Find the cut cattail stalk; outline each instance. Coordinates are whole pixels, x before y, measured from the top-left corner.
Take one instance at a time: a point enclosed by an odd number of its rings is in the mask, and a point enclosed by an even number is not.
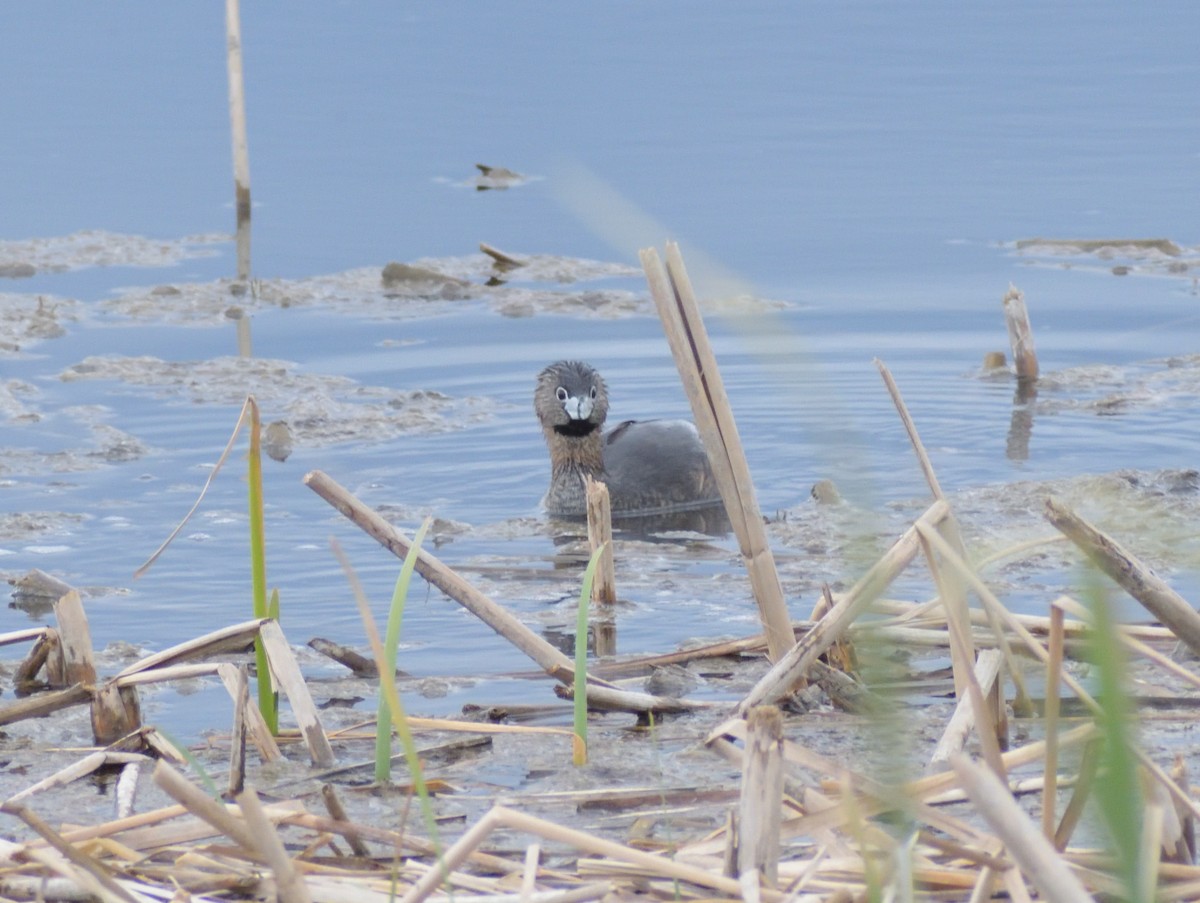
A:
[[[1023,293],[1011,284],[1003,299],[1003,305],[1010,343],[1014,360],[1016,374],[1019,380],[1026,382],[1034,382],[1040,373],[1035,345]]]
[[[782,811],[783,777],[782,746],[783,722],[780,710],[773,706],[758,706],[749,712],[747,718],[747,732],[738,815],[737,867],[739,875],[755,871],[772,887],[776,886],[780,847],[780,822]]]
[[[591,555],[599,548],[604,547],[597,565],[592,588],[592,601],[606,607],[615,604],[616,598],[610,500],[607,486],[587,476],[586,482],[588,539]],[[612,654],[598,650],[596,654]]]

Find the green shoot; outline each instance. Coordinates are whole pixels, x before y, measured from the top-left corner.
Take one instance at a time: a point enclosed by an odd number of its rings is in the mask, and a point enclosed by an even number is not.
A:
[[[335,540],[331,540],[332,547],[352,586],[357,604],[379,673],[381,694],[387,704],[396,732],[400,739],[415,790],[420,801],[422,814],[443,875],[448,877],[433,808],[423,774],[423,770],[408,721],[396,686],[394,669],[387,668],[388,659],[368,602],[351,567],[340,546]]]
[[[258,406],[252,395],[247,397],[247,407],[249,414],[248,497],[253,614],[256,619],[270,617],[267,599],[265,557],[265,537],[262,484],[261,426]],[[273,688],[265,649],[261,639],[255,639],[255,651],[259,708],[269,729],[274,733],[278,733],[278,716],[276,696]]]
[[[586,682],[588,623],[588,615],[594,577],[600,558],[607,543],[602,543],[592,554],[584,574],[579,601],[575,640],[574,687],[574,732],[579,741],[574,744],[573,763],[577,766],[587,765],[587,715]]]
[[[1094,630],[1089,634],[1091,656],[1096,668],[1100,691],[1098,695],[1102,710],[1097,720],[1105,739],[1101,760],[1101,768],[1106,777],[1095,784],[1095,793],[1098,806],[1111,838],[1120,878],[1126,888],[1122,898],[1138,903],[1148,903],[1141,874],[1143,866],[1140,855],[1143,801],[1133,749],[1132,712],[1126,693],[1126,657],[1117,636],[1117,627],[1105,589],[1094,571],[1090,571],[1084,594],[1092,613]]]
[[[407,595],[412,575],[423,540],[432,522],[432,518],[427,518],[418,530],[406,555],[394,588],[387,625],[384,646],[386,665],[382,665],[394,676],[397,663],[397,653]],[[378,784],[390,781],[392,721],[390,708],[382,693],[378,701],[375,761],[375,779]]]
[[[161,728],[155,728],[158,734],[165,738],[193,769],[208,793],[216,799],[221,800],[222,796],[213,779],[195,756],[187,747]]]

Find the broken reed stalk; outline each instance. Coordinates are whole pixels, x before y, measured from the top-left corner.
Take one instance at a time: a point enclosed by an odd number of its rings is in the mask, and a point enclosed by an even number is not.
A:
[[[936,525],[948,515],[949,509],[944,501],[936,501],[850,590],[841,596],[832,609],[760,679],[738,706],[738,713],[744,717],[752,707],[778,701],[787,696],[813,663],[883,591],[907,566],[921,549],[917,524]]]
[[[678,245],[669,241],[666,246],[666,270],[654,248],[642,249],[640,257],[650,289],[725,506],[746,566],[767,641],[769,659],[776,663],[796,644],[781,586],[754,491],[753,483],[720,373]]]
[[[1048,663],[1049,653],[1024,626],[994,595],[966,563],[962,562],[937,531],[927,531],[926,535],[948,561],[956,567],[980,598],[986,608],[994,613],[1005,626],[1019,637],[1028,650],[1043,664]],[[1200,806],[1159,766],[1143,751],[1135,747],[1131,751],[1145,769],[1153,775],[1167,790],[1174,800],[1193,814],[1200,817]],[[1091,712],[1099,717],[1104,711],[1092,695],[1065,669],[1061,678]]]
[[[935,575],[942,574],[937,579],[938,590],[952,630],[958,630],[961,642],[951,644],[951,655],[956,694],[960,699],[965,693],[975,666],[975,651],[972,635],[969,629],[969,607],[964,586],[954,570],[944,574],[937,566],[932,552],[926,549],[926,556]],[[899,389],[890,371],[882,360],[876,358],[875,362],[912,445],[925,479],[935,500],[946,501],[932,464]],[[951,544],[965,560],[967,556],[959,528],[951,509],[942,523]]]
[[[471,612],[524,653],[559,682],[569,686],[574,682],[574,665],[565,655],[425,550],[420,550],[414,569],[427,581],[456,602]],[[321,471],[313,471],[305,476],[304,483],[354,524],[398,557],[404,558],[411,544],[406,537],[374,511]],[[607,683],[589,675],[589,681],[610,687]]]
[[[1159,621],[1172,630],[1176,637],[1195,653],[1200,654],[1200,616],[1192,606],[1151,570],[1113,539],[1083,519],[1064,503],[1052,497],[1046,500],[1045,507],[1048,520],[1082,550],[1105,573],[1137,600]]]
[[[961,754],[953,758],[951,763],[964,789],[980,813],[1003,842],[1006,849],[1020,867],[1023,873],[1036,884],[1044,898],[1059,903],[1093,903],[1093,899],[1055,849],[1018,805],[1009,791],[994,774],[974,763]]]
[[[738,881],[705,869],[632,848],[496,804],[446,852],[445,860],[451,872],[495,830],[502,827],[535,835],[551,842],[568,845],[588,854],[610,858],[633,866],[642,873],[650,876],[676,880],[719,891],[727,896],[742,899],[742,887]],[[416,903],[427,898],[442,877],[432,868],[402,897],[402,903]],[[767,903],[781,903],[785,895],[770,888],[760,888],[758,898]]]
[[[1064,649],[1064,612],[1061,606],[1052,603],[1050,611],[1050,629],[1048,639],[1048,653],[1044,709],[1043,713],[1047,746],[1043,773],[1044,777],[1042,801],[1042,832],[1050,842],[1054,842],[1057,813],[1058,726],[1060,704],[1060,686]]]
[[[287,853],[275,827],[269,820],[253,787],[248,786],[237,798],[239,810],[255,841],[251,848],[262,856],[272,871],[275,879],[277,897],[280,903],[312,903],[307,886]]]
[[[782,713],[775,706],[761,706],[751,709],[747,716],[747,728],[737,822],[737,875],[756,873],[772,887],[777,886],[780,851],[780,834],[783,788],[783,763],[782,758],[783,724]]]
[[[1020,381],[1030,383],[1037,380],[1039,373],[1039,366],[1035,344],[1023,293],[1014,286],[1010,284],[1002,303],[1017,376]]]
[[[251,210],[250,177],[248,155],[239,0],[226,0],[227,69],[228,73],[232,149],[235,189],[237,245],[237,275],[239,280],[247,280],[250,274],[250,260],[249,229]]]
[[[616,601],[614,562],[612,539],[611,506],[607,485],[595,480],[589,475],[585,479],[589,547],[592,555],[602,548],[592,587],[591,600],[602,606],[612,606]],[[597,650],[597,654],[611,654]]]

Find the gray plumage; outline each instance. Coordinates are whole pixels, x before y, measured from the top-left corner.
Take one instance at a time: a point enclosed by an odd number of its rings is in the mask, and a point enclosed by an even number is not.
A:
[[[550,515],[577,516],[586,514],[585,475],[607,483],[614,514],[649,514],[711,505],[721,500],[699,434],[690,422],[679,420],[624,421],[606,433],[602,432],[609,406],[606,386],[600,375],[587,363],[561,360],[539,373],[533,403],[546,440],[551,460],[551,484],[543,501]]]

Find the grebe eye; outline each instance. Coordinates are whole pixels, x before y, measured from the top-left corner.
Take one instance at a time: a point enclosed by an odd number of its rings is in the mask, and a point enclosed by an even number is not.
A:
[[[556,391],[556,395],[557,399],[561,402],[566,402],[568,398],[568,393],[566,388],[559,386]]]
[[[594,400],[597,396],[597,388],[594,386],[592,386],[590,392],[590,397]]]

